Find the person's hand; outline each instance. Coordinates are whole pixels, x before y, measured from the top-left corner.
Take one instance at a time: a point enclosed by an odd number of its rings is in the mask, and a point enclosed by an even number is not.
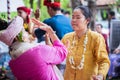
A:
[[[92,80],[104,80],[103,75],[93,75],[92,78]]]
[[[120,49],[115,49],[114,52],[115,53],[117,54],[120,53]]]
[[[38,20],[37,20],[33,18],[34,19],[31,19],[34,24],[39,28],[45,31],[49,34],[54,34],[54,32],[51,27],[46,24],[43,23]]]
[[[52,41],[51,43],[50,38],[48,34],[46,32],[45,37],[45,41],[46,45],[52,46]]]
[[[40,28],[42,30],[46,31],[46,34],[47,32],[49,36],[52,42],[52,44],[55,40],[59,40],[59,39],[51,27],[46,24],[43,23],[38,20],[34,19],[32,19],[32,21],[36,26],[37,24],[38,28]]]
[[[40,28],[41,26],[45,26],[47,25],[34,18],[32,18],[31,21],[36,25],[35,28]]]
[[[38,19],[40,18],[41,12],[40,14],[40,10],[41,9],[37,8],[34,13],[35,18]]]

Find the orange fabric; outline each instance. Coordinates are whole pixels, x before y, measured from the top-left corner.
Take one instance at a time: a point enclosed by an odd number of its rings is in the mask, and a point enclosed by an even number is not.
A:
[[[103,36],[90,30],[89,30],[87,34],[88,36],[88,41],[86,47],[86,51],[84,55],[85,56],[84,65],[82,70],[76,69],[71,68],[71,65],[69,60],[71,55],[72,56],[73,56],[75,64],[73,65],[75,66],[79,65],[82,57],[84,46],[83,48],[83,44],[85,36],[86,35],[84,35],[79,38],[76,36],[74,32],[66,34],[63,38],[62,40],[63,44],[64,42],[65,44],[68,39],[70,43],[68,50],[69,54],[67,56],[66,63],[66,67],[64,75],[64,80],[92,80],[92,76],[95,75],[101,74],[104,75],[104,79],[108,71],[110,63],[106,49],[105,42]],[[75,39],[75,43],[73,47],[73,39],[74,35],[76,38]],[[71,48],[72,47],[74,48]]]

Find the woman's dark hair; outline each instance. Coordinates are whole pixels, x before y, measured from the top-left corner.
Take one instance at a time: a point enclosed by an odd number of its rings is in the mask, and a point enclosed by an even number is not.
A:
[[[64,14],[69,14],[70,16],[70,11],[65,11]]]
[[[92,14],[92,13],[90,9],[88,7],[84,6],[79,6],[74,9],[80,9],[87,20],[89,17],[90,22],[89,20],[88,27],[91,22]]]
[[[103,28],[103,25],[101,24],[97,24],[94,26],[101,26],[99,27]]]
[[[7,28],[8,24],[5,20],[0,19],[0,30],[3,30]]]
[[[74,9],[78,9],[82,10],[82,12],[86,19],[89,18],[91,19],[92,15],[91,11],[88,7],[84,6],[79,6]]]
[[[113,11],[111,11],[110,10],[109,15],[114,16],[115,16],[115,12]]]
[[[61,8],[57,7],[50,7],[55,11],[61,10]],[[47,5],[48,9],[50,6],[48,7]]]

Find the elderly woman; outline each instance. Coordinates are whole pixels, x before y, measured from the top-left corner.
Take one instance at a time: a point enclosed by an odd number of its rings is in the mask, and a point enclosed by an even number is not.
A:
[[[30,34],[25,33],[25,31],[23,27],[23,19],[21,17],[17,16],[8,27],[0,36],[0,40],[7,44],[10,48],[10,54],[12,58],[12,59],[9,64],[11,69],[13,73],[17,79],[18,80],[62,80],[56,75],[54,70],[53,65],[58,64],[63,61],[67,54],[67,52],[66,48],[60,41],[52,29],[48,26],[42,23],[37,21],[38,20],[33,19],[33,22],[39,26],[40,26],[39,28],[47,32],[51,40],[52,40],[53,46],[42,45],[35,43],[29,43],[29,38],[30,37],[26,36]]]
[[[108,71],[110,63],[106,49],[106,47],[104,39],[102,35],[96,32],[91,31],[88,27],[90,23],[92,14],[88,8],[89,7],[82,6],[80,6],[75,8],[72,15],[72,19],[71,23],[74,30],[74,32],[69,33],[64,36],[62,40],[63,44],[64,42],[65,44],[66,40],[69,40],[70,44],[68,50],[69,54],[68,54],[66,62],[66,69],[64,75],[64,79],[67,80],[102,80],[106,78],[106,75]]]

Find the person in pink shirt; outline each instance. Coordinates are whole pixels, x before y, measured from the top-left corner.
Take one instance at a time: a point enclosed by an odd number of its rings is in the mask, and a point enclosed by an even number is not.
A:
[[[58,38],[52,29],[52,28],[45,24],[38,21],[39,20],[33,19],[32,20],[38,27],[46,32],[50,38],[52,42],[52,46],[47,45],[43,45],[36,43],[31,43],[27,40],[29,40],[28,34],[26,34],[24,29],[23,26],[23,19],[21,17],[17,16],[8,27],[0,36],[0,41],[1,41],[7,44],[10,48],[10,54],[12,58],[10,62],[9,63],[11,69],[13,73],[17,80],[61,80],[55,73],[54,69],[54,65],[61,63],[66,57],[67,55],[67,50],[66,48]]]

